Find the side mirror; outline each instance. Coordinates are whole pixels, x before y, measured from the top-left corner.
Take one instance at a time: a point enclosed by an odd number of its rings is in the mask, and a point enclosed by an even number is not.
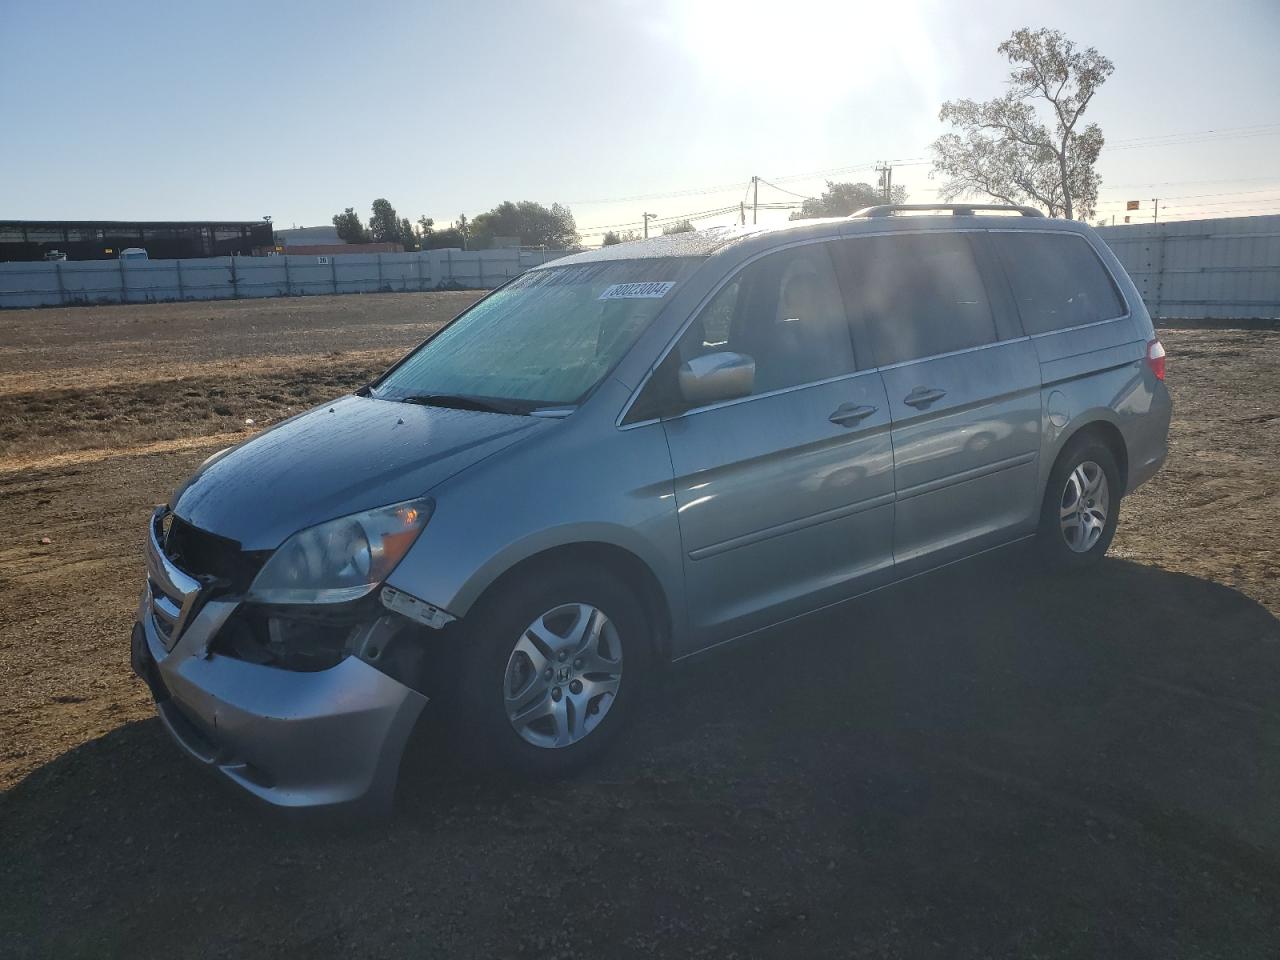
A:
[[[680,393],[684,401],[691,406],[700,406],[750,395],[754,389],[755,363],[753,358],[748,355],[725,351],[707,354],[693,358],[679,366],[678,377]]]

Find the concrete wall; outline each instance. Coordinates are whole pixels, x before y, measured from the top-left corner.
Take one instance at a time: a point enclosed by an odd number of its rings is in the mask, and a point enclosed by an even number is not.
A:
[[[1185,318],[1230,319],[1280,318],[1280,216],[1264,216],[1102,227],[1097,230],[1128,270],[1153,316],[1170,319]]]
[[[30,262],[0,263],[0,307],[24,307],[102,303],[135,303],[159,301],[294,296],[342,293],[420,291],[453,286],[490,289],[538,264],[563,256],[563,251],[523,251],[512,249],[476,251],[445,250],[419,252],[317,256],[231,257],[179,260]]]

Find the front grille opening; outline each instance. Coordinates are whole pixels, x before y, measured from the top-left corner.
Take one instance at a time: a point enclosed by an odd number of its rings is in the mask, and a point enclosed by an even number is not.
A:
[[[176,516],[171,516],[164,534],[163,545],[164,553],[173,564],[189,575],[202,580],[212,579],[227,589],[236,592],[245,592],[270,555],[270,551],[245,551],[237,541],[202,530]]]
[[[158,583],[152,578],[148,578],[149,585],[153,596],[166,599],[176,607],[181,610],[183,599],[164,589],[162,585]]]
[[[169,643],[173,638],[172,627],[162,616],[153,616],[152,620],[157,632],[165,643],[166,647],[170,645]]]

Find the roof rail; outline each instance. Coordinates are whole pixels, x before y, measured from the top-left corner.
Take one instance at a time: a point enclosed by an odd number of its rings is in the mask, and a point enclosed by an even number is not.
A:
[[[991,211],[1016,212],[1025,217],[1044,217],[1040,210],[1027,206],[1003,204],[971,204],[959,203],[911,204],[903,203],[878,205],[864,208],[850,215],[850,218],[869,218],[888,217],[900,211],[949,211],[956,216],[971,216],[977,211]]]

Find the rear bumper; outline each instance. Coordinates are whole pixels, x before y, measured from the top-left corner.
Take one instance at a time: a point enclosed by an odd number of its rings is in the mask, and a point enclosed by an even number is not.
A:
[[[1164,464],[1168,455],[1168,437],[1172,416],[1172,400],[1166,386],[1158,381],[1152,393],[1150,405],[1145,415],[1139,422],[1140,429],[1134,437],[1128,439],[1130,461],[1127,481],[1126,494],[1131,492],[1154,476]]]
[[[1131,492],[1144,483],[1151,479],[1159,471],[1166,461],[1168,452],[1167,445],[1159,451],[1138,464],[1131,464],[1130,467],[1126,493]]]
[[[152,616],[149,586],[144,592],[132,638],[131,660],[135,671],[150,685],[164,727],[188,755],[267,803],[284,807],[315,807],[358,803],[378,810],[390,809],[403,751],[427,698],[352,656],[328,670],[305,673],[254,664],[208,652],[208,644],[237,604],[209,601],[191,618],[171,651],[166,649]]]

